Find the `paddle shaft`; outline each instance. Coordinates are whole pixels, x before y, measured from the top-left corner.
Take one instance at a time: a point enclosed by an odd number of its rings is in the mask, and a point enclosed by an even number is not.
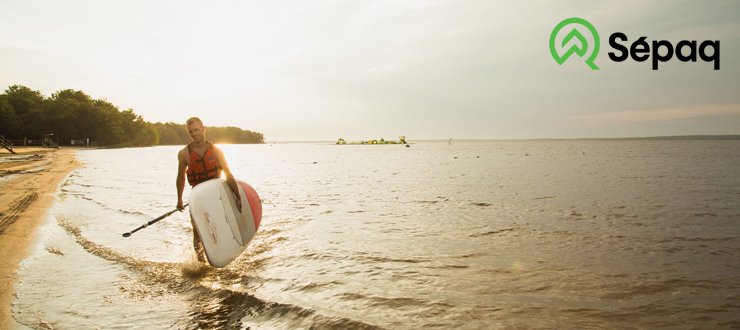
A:
[[[169,216],[180,209],[177,208],[164,214],[154,219],[135,229],[122,235],[124,237],[128,237],[132,234],[155,223]],[[188,204],[186,204],[182,207],[183,209],[188,206]]]

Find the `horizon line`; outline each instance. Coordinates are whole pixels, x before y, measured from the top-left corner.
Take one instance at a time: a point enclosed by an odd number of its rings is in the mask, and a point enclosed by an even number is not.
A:
[[[570,138],[492,138],[488,139],[468,138],[414,139],[407,139],[407,141],[430,142],[442,142],[451,140],[456,141],[539,141],[548,140],[553,141],[598,140],[740,140],[740,134],[719,134],[715,135],[680,135],[658,136],[630,137],[614,137],[596,138],[592,137]],[[276,143],[335,143],[337,140],[273,140],[265,139],[265,144]]]

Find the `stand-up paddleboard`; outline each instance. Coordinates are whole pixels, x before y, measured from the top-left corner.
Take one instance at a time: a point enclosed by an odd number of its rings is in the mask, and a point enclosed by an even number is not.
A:
[[[199,184],[192,189],[189,198],[190,212],[203,245],[208,262],[214,267],[220,268],[226,266],[240,255],[246,248],[256,233],[260,224],[262,212],[261,202],[258,195],[252,187],[245,183],[237,180],[237,184],[242,202],[242,212],[238,211],[235,197],[226,180],[222,179],[212,179]]]

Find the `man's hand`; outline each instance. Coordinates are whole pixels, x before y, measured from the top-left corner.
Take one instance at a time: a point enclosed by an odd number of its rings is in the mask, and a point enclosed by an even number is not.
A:
[[[183,202],[180,198],[180,200],[178,200],[176,208],[180,211],[184,211]]]
[[[242,204],[240,196],[237,195],[236,198],[237,196],[236,200],[237,208],[239,211],[240,213],[242,210]]]

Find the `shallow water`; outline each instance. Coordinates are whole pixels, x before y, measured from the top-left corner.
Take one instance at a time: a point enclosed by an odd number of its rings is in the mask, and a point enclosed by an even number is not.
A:
[[[243,255],[224,269],[205,268],[194,260],[188,213],[177,213],[125,239],[120,235],[175,207],[176,147],[78,151],[83,167],[73,173],[63,185],[49,223],[41,228],[42,240],[33,255],[22,264],[13,311],[16,320],[36,329],[177,329],[222,328],[232,329],[363,328],[557,328],[632,329],[645,328],[698,329],[740,328],[740,142],[731,141],[482,141],[378,146],[342,146],[303,144],[222,146],[235,176],[250,183],[265,201],[261,229]]]

